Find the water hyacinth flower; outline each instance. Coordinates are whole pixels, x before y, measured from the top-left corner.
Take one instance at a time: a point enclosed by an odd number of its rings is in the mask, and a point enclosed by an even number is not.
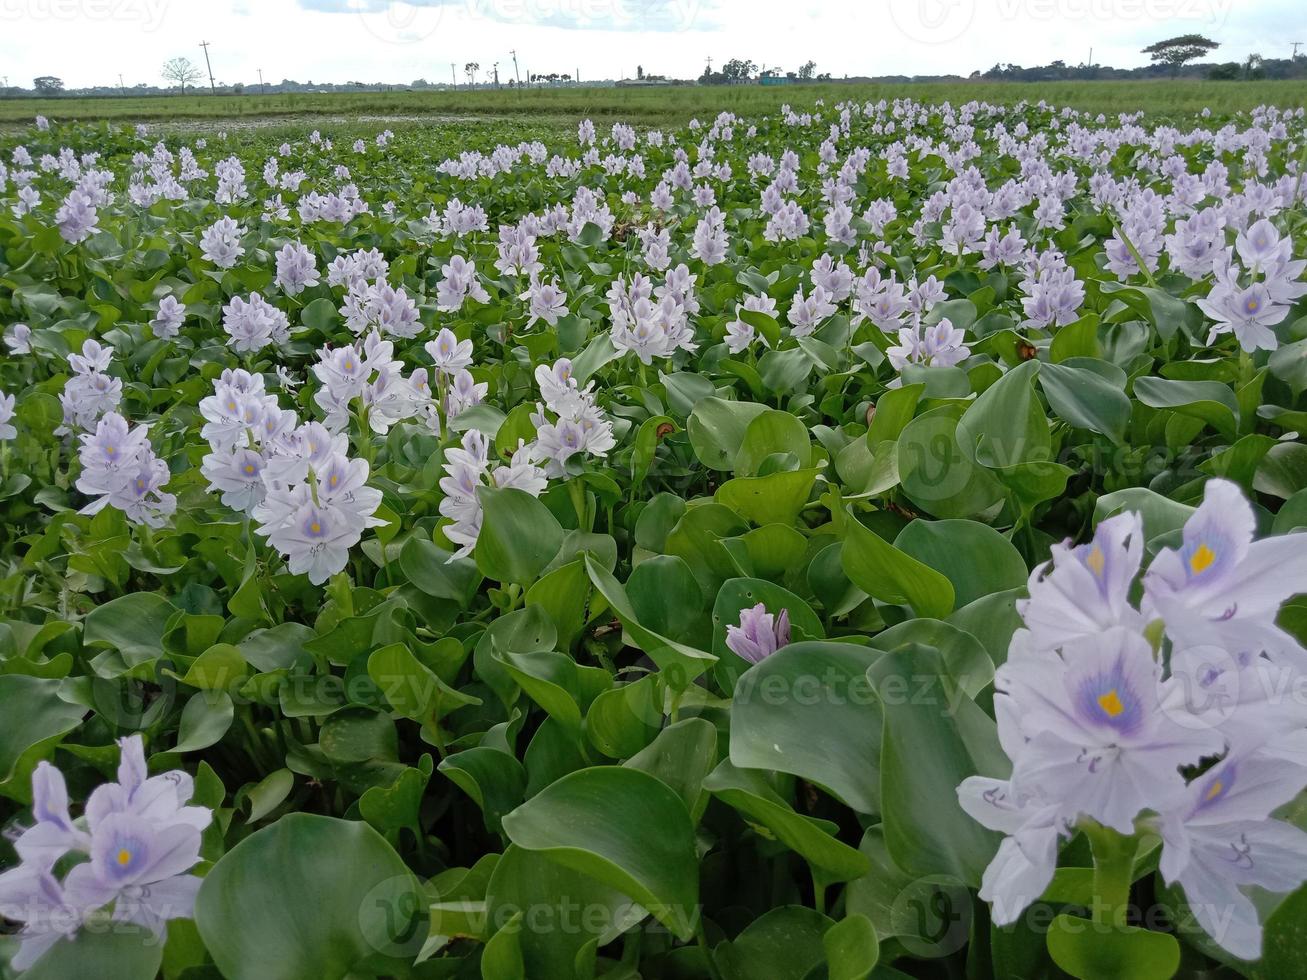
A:
[[[72,245],[84,241],[97,231],[99,216],[92,198],[80,189],[74,189],[67,196],[56,213],[56,219],[61,237]]]
[[[15,396],[0,391],[0,441],[7,441],[16,438],[17,430],[11,423],[14,416]]]
[[[252,292],[247,300],[235,295],[223,309],[223,327],[228,336],[230,345],[237,353],[254,353],[271,344],[281,345],[289,340],[289,321],[286,314],[263,298],[258,292]]]
[[[726,646],[738,656],[752,664],[756,664],[790,643],[790,627],[788,610],[784,609],[774,615],[767,611],[764,603],[759,603],[752,607],[740,610],[739,625],[727,625]]]
[[[171,295],[166,295],[160,301],[156,315],[150,322],[150,328],[155,337],[162,339],[169,339],[177,335],[184,320],[186,311],[186,306]]]
[[[1079,827],[1096,843],[1129,849],[1138,833],[1154,832],[1163,839],[1160,870],[1167,882],[1179,884],[1198,921],[1218,944],[1239,958],[1257,959],[1263,931],[1244,887],[1289,893],[1307,880],[1307,834],[1272,816],[1307,786],[1307,705],[1285,694],[1307,681],[1307,654],[1275,622],[1282,604],[1305,580],[1304,536],[1292,534],[1255,541],[1253,509],[1235,484],[1214,478],[1183,529],[1180,547],[1162,549],[1143,573],[1143,519],[1129,512],[1102,522],[1088,544],[1054,546],[1052,560],[1032,573],[1028,598],[1017,606],[1026,628],[1017,630],[994,681],[999,740],[1013,767],[1010,781],[971,777],[958,787],[959,802],[971,817],[1006,836],[985,874],[981,892],[998,924],[1012,923],[1046,888],[1056,866],[1058,846]]]
[[[245,252],[241,240],[247,230],[232,218],[225,216],[205,230],[200,239],[200,247],[203,258],[221,269],[233,268]]]
[[[442,328],[434,340],[426,343],[423,347],[431,357],[439,373],[443,376],[451,376],[471,366],[473,362],[473,344],[471,340],[460,341],[452,331],[447,328]]]
[[[289,242],[276,252],[275,256],[276,264],[276,284],[289,296],[296,296],[307,288],[318,285],[320,280],[314,254],[300,242]]]
[[[160,528],[176,509],[176,497],[161,490],[171,477],[167,465],[155,457],[148,441],[146,426],[131,427],[118,413],[110,412],[98,422],[95,432],[81,435],[82,446],[78,454],[82,469],[76,483],[78,491],[96,498],[80,511],[84,514],[95,514],[108,505],[121,510],[131,523]]]
[[[1307,538],[1291,534],[1254,541],[1255,519],[1251,508],[1237,484],[1217,479],[1207,481],[1203,502],[1184,525],[1182,545],[1179,549],[1164,549],[1157,555],[1144,578],[1146,614],[1156,615],[1165,623],[1167,635],[1178,648],[1215,644],[1233,653],[1264,653],[1307,669],[1307,652],[1274,622],[1281,605],[1307,582]]]
[[[192,778],[180,770],[149,777],[139,734],[119,741],[121,756],[117,782],[100,785],[87,801],[83,818],[71,819],[64,775],[47,761],[39,763],[32,777],[34,824],[21,833],[14,843],[22,864],[0,874],[0,916],[23,924],[19,949],[9,965],[21,971],[34,965],[61,940],[73,938],[85,922],[109,914],[102,911],[112,904],[111,921],[140,925],[162,942],[170,920],[192,917],[201,879],[188,873],[200,860],[201,833],[213,819],[210,810],[189,804],[194,791]],[[70,853],[90,859],[72,866],[61,883],[56,876],[57,863]]]
[[[13,354],[31,354],[31,329],[26,323],[15,323],[4,336],[5,344]]]

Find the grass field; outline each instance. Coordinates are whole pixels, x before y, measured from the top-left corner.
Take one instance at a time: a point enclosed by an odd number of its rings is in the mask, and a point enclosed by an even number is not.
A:
[[[766,112],[788,102],[807,105],[820,96],[828,100],[912,97],[924,101],[964,102],[974,99],[1009,104],[1022,100],[1040,101],[1111,114],[1141,110],[1160,115],[1190,113],[1209,107],[1217,115],[1231,114],[1265,104],[1294,107],[1307,104],[1307,82],[1106,81],[1102,82],[1018,83],[821,84],[799,87],[678,87],[659,89],[576,88],[521,91],[499,90],[364,93],[205,95],[111,98],[61,98],[0,100],[0,123],[24,122],[39,113],[63,120],[234,120],[338,114],[348,116],[522,116],[565,119],[615,117],[641,123],[674,123],[727,110],[743,113]]]

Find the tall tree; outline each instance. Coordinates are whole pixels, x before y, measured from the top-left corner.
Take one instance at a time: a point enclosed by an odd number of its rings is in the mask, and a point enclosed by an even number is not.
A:
[[[51,95],[61,93],[64,88],[64,84],[61,78],[53,76],[40,76],[33,79],[34,89],[40,94],[45,95]]]
[[[183,95],[188,84],[193,84],[201,78],[201,71],[187,57],[175,57],[165,62],[161,71],[163,77],[180,85]]]
[[[801,66],[798,72],[798,78],[804,80],[811,80],[815,74],[816,64],[814,60],[810,60]]]
[[[1142,53],[1148,54],[1154,62],[1169,65],[1172,69],[1173,75],[1183,65],[1200,57],[1219,47],[1219,43],[1198,34],[1187,34],[1157,42],[1143,49]]]

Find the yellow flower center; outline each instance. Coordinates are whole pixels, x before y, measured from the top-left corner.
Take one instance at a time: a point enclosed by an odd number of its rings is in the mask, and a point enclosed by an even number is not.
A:
[[[321,527],[320,523],[315,521],[310,524],[310,530],[314,535],[321,533]]]
[[[1110,718],[1115,718],[1120,716],[1125,710],[1116,689],[1114,689],[1100,696],[1097,700],[1100,707]]]
[[[1209,802],[1220,796],[1223,792],[1225,787],[1221,780],[1214,781],[1205,795],[1205,800]]]
[[[1189,563],[1192,574],[1196,575],[1200,574],[1210,567],[1216,560],[1216,554],[1205,542],[1195,550],[1189,559]]]
[[[1086,564],[1096,577],[1102,578],[1105,566],[1105,556],[1100,546],[1095,544],[1086,559]]]
[[[122,867],[126,867],[132,860],[132,855],[130,851],[124,848],[119,850],[116,856],[117,863]]]
[[[252,475],[255,471],[255,467],[251,464],[247,463],[244,467],[244,472],[248,475]]]

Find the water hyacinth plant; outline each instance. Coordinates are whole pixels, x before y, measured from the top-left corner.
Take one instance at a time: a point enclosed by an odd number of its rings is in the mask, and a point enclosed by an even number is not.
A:
[[[107,975],[127,980],[412,978],[717,980],[1294,977],[1307,956],[1307,278],[1303,109],[1112,118],[1046,104],[815,99],[759,115],[720,114],[665,128],[544,122],[207,134],[43,122],[0,138],[0,829],[0,980]]]

